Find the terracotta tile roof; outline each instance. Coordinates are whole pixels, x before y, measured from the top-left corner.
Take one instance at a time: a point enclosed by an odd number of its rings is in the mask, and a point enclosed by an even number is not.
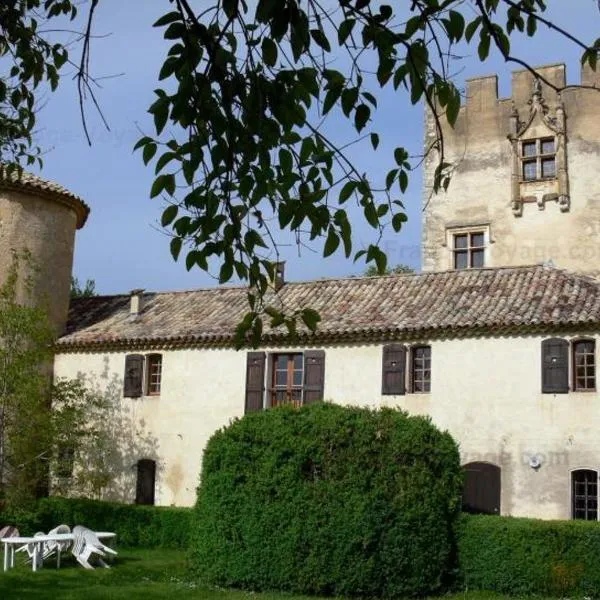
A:
[[[27,191],[37,195],[55,200],[72,208],[77,213],[77,228],[80,229],[85,223],[89,214],[90,210],[87,204],[78,196],[57,183],[52,181],[45,180],[31,173],[24,171],[20,173],[13,171],[9,173],[4,165],[0,165],[0,189],[4,189],[22,191]]]
[[[287,283],[274,298],[289,309],[310,307],[320,312],[322,319],[314,341],[349,341],[363,339],[381,339],[471,335],[531,331],[564,328],[578,329],[591,328],[600,324],[600,283],[593,279],[548,266],[528,266],[425,273],[421,274],[322,280],[299,283]],[[223,287],[184,292],[144,293],[144,308],[138,317],[129,314],[129,295],[103,296],[74,300],[70,310],[67,333],[57,342],[60,347],[80,347],[166,344],[177,346],[225,344],[230,343],[234,327],[248,310],[245,288]],[[264,340],[285,341],[285,331],[266,328]],[[311,336],[309,332],[301,331],[300,336]]]

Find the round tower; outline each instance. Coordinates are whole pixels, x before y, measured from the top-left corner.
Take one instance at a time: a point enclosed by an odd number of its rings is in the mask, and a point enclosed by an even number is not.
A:
[[[0,168],[0,283],[2,283],[12,263],[14,251],[27,251],[31,258],[32,268],[27,270],[30,280],[30,289],[27,293],[22,285],[18,286],[18,299],[23,302],[45,307],[57,335],[62,335],[66,324],[70,294],[75,232],[84,225],[89,213],[89,208],[80,198],[56,183],[47,181],[29,173],[8,173],[5,168]]]

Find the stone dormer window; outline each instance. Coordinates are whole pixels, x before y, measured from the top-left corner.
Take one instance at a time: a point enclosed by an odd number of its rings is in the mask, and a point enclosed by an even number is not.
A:
[[[532,181],[556,177],[556,146],[554,137],[549,137],[537,139],[521,141],[522,181]]]
[[[523,119],[518,109],[514,104],[510,120],[510,131],[508,137],[512,147],[513,156],[511,194],[511,202],[513,214],[518,217],[523,214],[525,204],[536,204],[539,210],[545,210],[547,203],[557,203],[561,212],[567,212],[570,208],[566,150],[565,111],[559,96],[556,105],[549,108],[542,95],[541,81],[535,80],[527,117]]]

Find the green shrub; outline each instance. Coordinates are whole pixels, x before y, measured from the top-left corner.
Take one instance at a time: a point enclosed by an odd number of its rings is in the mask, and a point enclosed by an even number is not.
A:
[[[118,534],[118,543],[123,546],[151,548],[155,547],[170,548],[187,548],[192,513],[191,509],[133,505],[82,499],[45,498],[38,501],[32,510],[0,514],[0,523],[16,523],[23,534],[31,534],[37,531],[48,531],[62,523],[72,526],[79,524],[95,530],[113,531]]]
[[[462,515],[459,523],[458,547],[461,579],[462,585],[469,589],[487,590],[516,595],[535,594],[549,594],[563,596],[569,594],[580,594],[597,597],[600,589],[600,524],[596,522],[574,521],[548,521],[506,517]]]
[[[191,544],[191,563],[198,577],[207,583],[258,590],[273,589],[304,593],[386,597],[430,593],[441,589],[453,566],[453,526],[458,513],[462,477],[457,446],[449,434],[438,431],[428,419],[389,409],[378,411],[318,403],[297,409],[284,407],[248,415],[214,434],[204,453],[202,482],[199,488]]]

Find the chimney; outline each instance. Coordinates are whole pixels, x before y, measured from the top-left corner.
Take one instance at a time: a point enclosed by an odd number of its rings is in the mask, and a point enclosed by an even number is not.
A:
[[[138,316],[141,312],[143,308],[143,295],[144,289],[133,289],[130,294],[130,316]]]
[[[279,261],[275,263],[274,288],[276,292],[280,290],[284,285],[285,283],[285,261]]]

